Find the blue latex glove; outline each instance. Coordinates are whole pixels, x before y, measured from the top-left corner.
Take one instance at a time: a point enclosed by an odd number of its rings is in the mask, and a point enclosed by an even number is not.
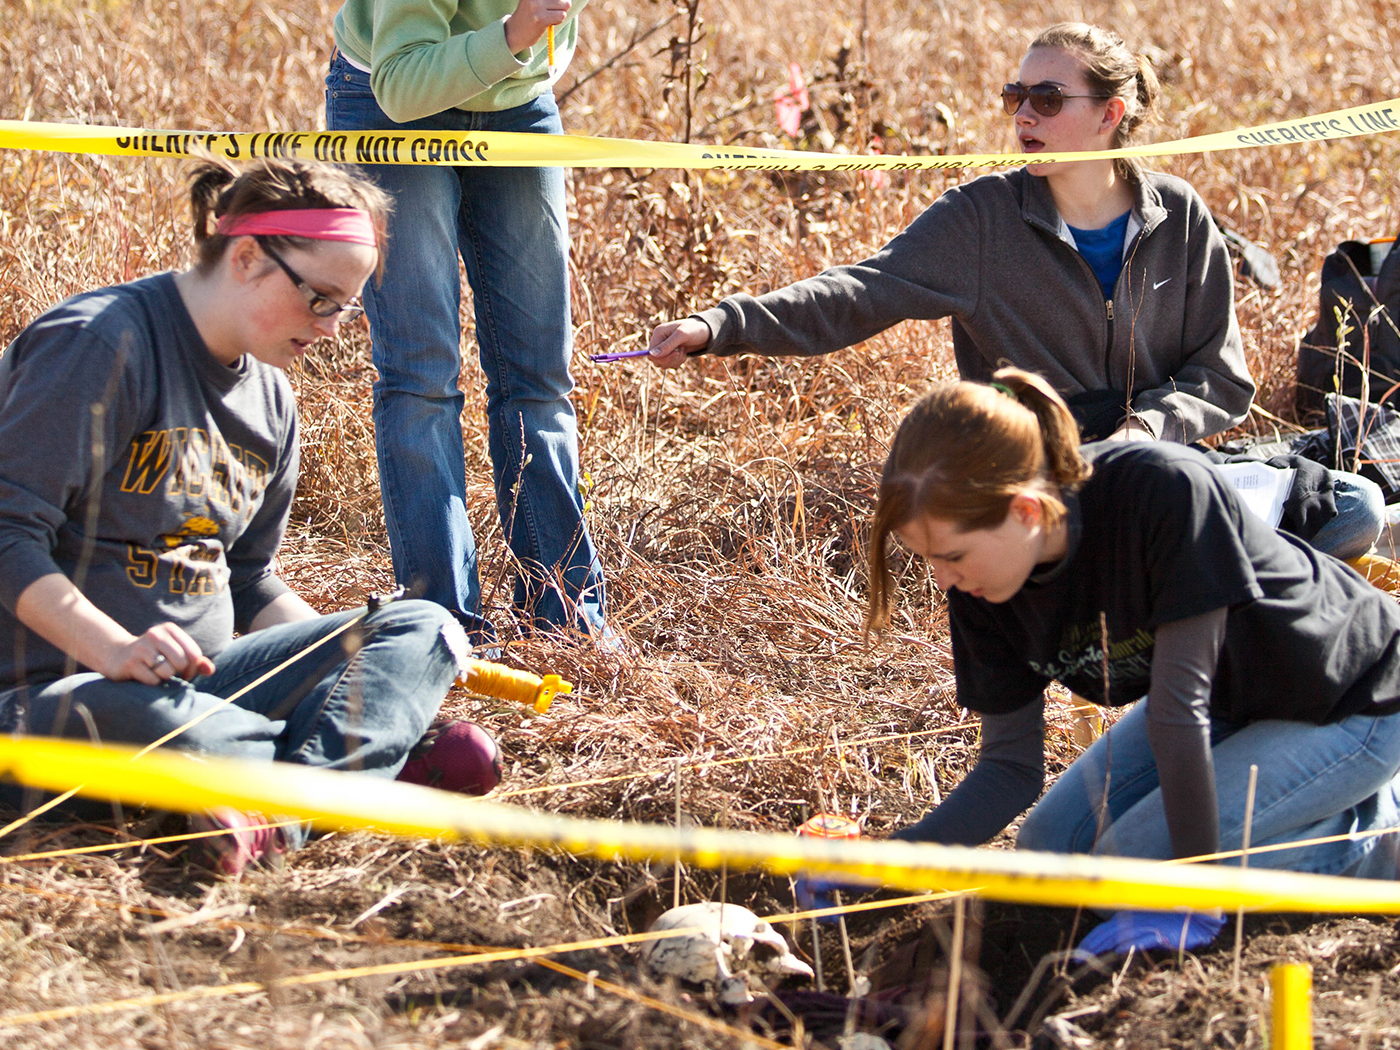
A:
[[[1225,926],[1226,917],[1197,912],[1163,911],[1125,911],[1117,913],[1090,931],[1081,942],[1080,949],[1093,955],[1126,954],[1132,947],[1141,950],[1194,950],[1210,944]]]
[[[793,881],[794,896],[799,909],[804,911],[828,908],[836,906],[832,891],[840,891],[847,896],[843,900],[856,895],[867,892],[876,887],[867,885],[844,883],[836,880],[810,877],[797,877]],[[839,917],[836,915],[822,916],[818,921],[824,923],[836,923]]]

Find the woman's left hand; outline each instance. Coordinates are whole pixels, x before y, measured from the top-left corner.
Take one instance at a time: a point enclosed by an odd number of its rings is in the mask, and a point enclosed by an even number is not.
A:
[[[1130,416],[1106,439],[1112,441],[1152,441],[1156,440],[1155,436],[1140,422]]]

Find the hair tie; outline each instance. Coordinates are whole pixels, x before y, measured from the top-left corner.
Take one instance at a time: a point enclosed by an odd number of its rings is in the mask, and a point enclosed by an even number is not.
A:
[[[1019,399],[1015,392],[1007,386],[999,382],[994,381],[989,384],[993,389],[1015,401],[1019,404]]]

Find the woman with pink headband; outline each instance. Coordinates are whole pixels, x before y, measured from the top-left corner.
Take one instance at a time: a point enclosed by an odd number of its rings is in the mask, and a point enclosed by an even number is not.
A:
[[[193,267],[74,296],[33,321],[0,358],[0,731],[145,744],[157,741],[195,752],[294,762],[482,793],[498,780],[498,752],[488,735],[469,723],[433,723],[468,646],[461,627],[439,606],[423,601],[379,602],[370,609],[320,616],[276,575],[274,560],[288,521],[298,470],[297,420],[292,390],[282,371],[360,312],[359,293],[378,268],[388,201],[375,186],[331,166],[268,161],[240,173],[211,163],[194,174],[191,190],[197,257]],[[222,808],[197,817],[211,867],[232,876],[301,842],[300,826],[270,828],[259,816]],[[33,803],[9,787],[6,803]]]

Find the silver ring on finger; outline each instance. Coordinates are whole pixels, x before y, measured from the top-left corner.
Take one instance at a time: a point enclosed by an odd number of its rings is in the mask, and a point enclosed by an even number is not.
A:
[[[167,657],[162,653],[158,653],[150,665],[150,669],[154,671],[167,661]]]

